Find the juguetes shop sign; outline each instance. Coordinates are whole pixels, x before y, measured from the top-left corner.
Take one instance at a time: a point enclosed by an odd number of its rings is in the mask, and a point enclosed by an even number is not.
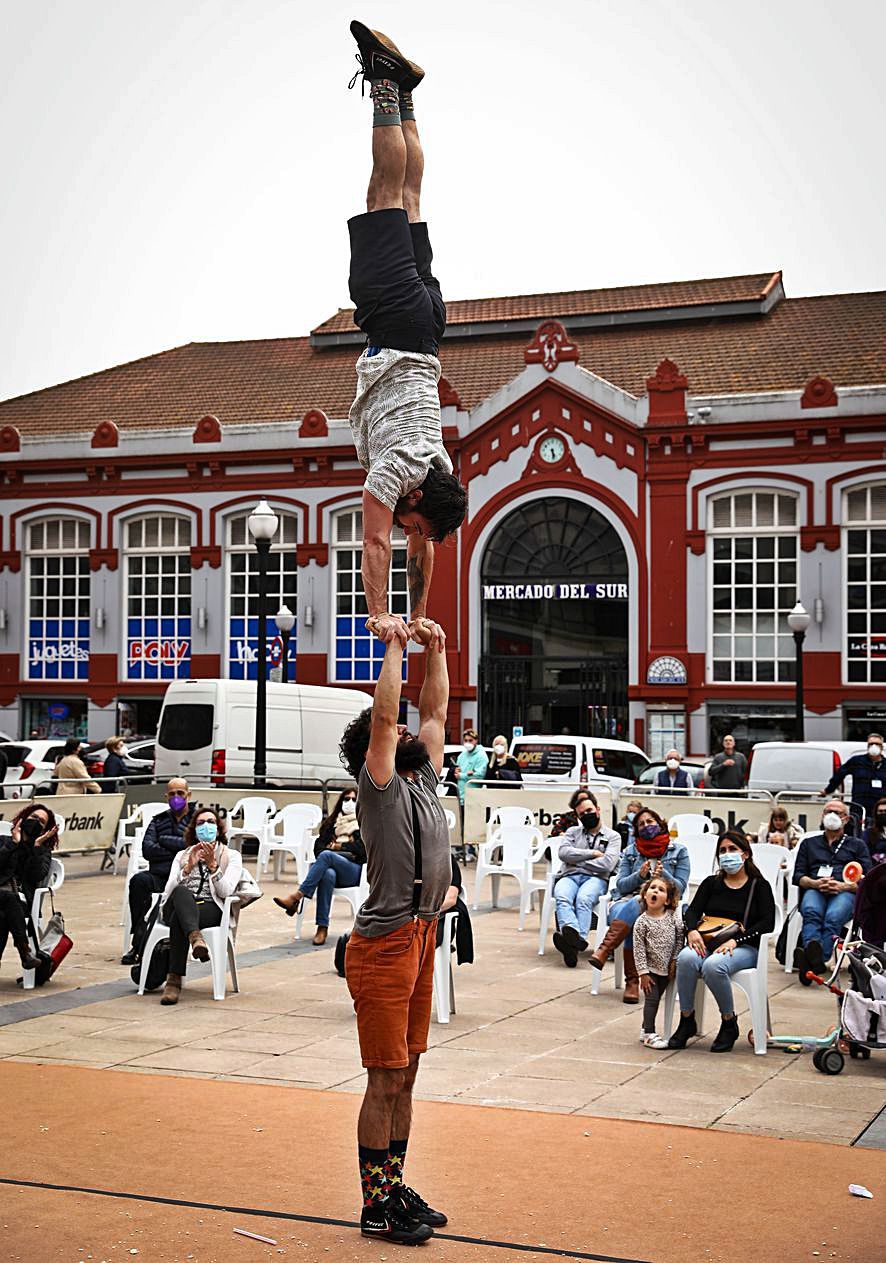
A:
[[[491,600],[627,600],[629,595],[627,582],[591,582],[544,584],[539,583],[483,584],[483,599]]]

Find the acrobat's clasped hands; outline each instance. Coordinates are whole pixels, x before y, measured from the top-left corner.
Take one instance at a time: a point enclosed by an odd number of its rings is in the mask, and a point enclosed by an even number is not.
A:
[[[348,220],[351,249],[349,284],[355,322],[367,336],[367,345],[357,362],[357,393],[349,413],[358,458],[364,469],[362,577],[368,612],[366,627],[383,641],[425,639],[415,633],[425,620],[435,544],[457,531],[466,514],[467,492],[453,472],[453,465],[443,445],[438,385],[441,367],[437,354],[447,315],[438,280],[431,273],[432,252],[426,224],[420,219],[420,196],[424,162],[411,95],[424,76],[424,70],[403,56],[391,39],[354,21],[350,28],[359,45],[357,77],[369,82],[373,106],[372,171],[367,194],[367,212]],[[387,611],[393,524],[406,532],[410,622]],[[432,639],[442,651],[446,637],[435,623]]]

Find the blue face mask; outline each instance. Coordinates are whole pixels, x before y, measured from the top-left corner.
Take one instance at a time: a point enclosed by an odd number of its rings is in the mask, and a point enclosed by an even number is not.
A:
[[[198,841],[202,843],[214,843],[217,838],[218,828],[214,822],[205,822],[198,824],[195,831]]]
[[[637,813],[632,811],[626,813],[626,818],[629,823],[633,823]]]
[[[719,866],[725,873],[734,874],[738,872],[744,863],[745,859],[744,855],[740,852],[722,852],[718,857]]]

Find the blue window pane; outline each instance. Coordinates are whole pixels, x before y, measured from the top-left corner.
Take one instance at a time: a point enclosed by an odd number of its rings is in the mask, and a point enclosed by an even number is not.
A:
[[[189,617],[180,617],[178,620],[178,635],[183,638],[190,638],[191,632],[191,618]]]
[[[143,623],[144,635],[147,637],[156,637],[158,634],[158,628],[159,620],[155,618],[146,618]]]
[[[161,619],[160,634],[164,637],[172,637],[176,635],[176,623],[174,619],[168,618]]]
[[[352,655],[352,641],[345,639],[336,639],[336,657],[340,659],[350,658]]]
[[[75,621],[66,619],[62,621],[62,626],[61,635],[66,640],[73,640],[75,636]]]
[[[127,634],[130,639],[139,637],[141,630],[141,621],[136,618],[129,618],[127,621]]]
[[[372,654],[373,658],[381,660],[384,656],[386,651],[386,645],[378,640],[373,638],[372,645]]]
[[[353,620],[345,616],[340,616],[336,618],[336,631],[337,635],[348,635],[352,634],[352,624]]]
[[[62,660],[61,667],[61,675],[63,679],[75,679],[75,664],[71,659]]]
[[[77,621],[77,633],[80,638],[85,640],[88,648],[88,642],[90,633],[89,620],[87,619],[83,619]]]
[[[31,619],[29,622],[29,635],[35,639],[42,639],[43,633],[43,620],[37,619]]]
[[[59,635],[59,620],[55,619],[47,619],[45,623],[45,634],[47,638],[57,639]]]
[[[362,638],[356,641],[355,650],[355,656],[358,658],[370,658],[370,643],[366,638]]]
[[[357,680],[370,680],[370,663],[367,661],[357,661],[354,665],[354,678]]]
[[[352,667],[350,662],[337,662],[335,669],[335,681],[348,681],[352,680]]]

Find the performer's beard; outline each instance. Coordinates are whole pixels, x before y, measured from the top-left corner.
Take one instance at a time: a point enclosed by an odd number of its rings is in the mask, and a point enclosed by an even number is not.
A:
[[[429,760],[428,750],[424,742],[407,734],[398,741],[395,753],[395,767],[398,772],[407,772],[416,770]]]

